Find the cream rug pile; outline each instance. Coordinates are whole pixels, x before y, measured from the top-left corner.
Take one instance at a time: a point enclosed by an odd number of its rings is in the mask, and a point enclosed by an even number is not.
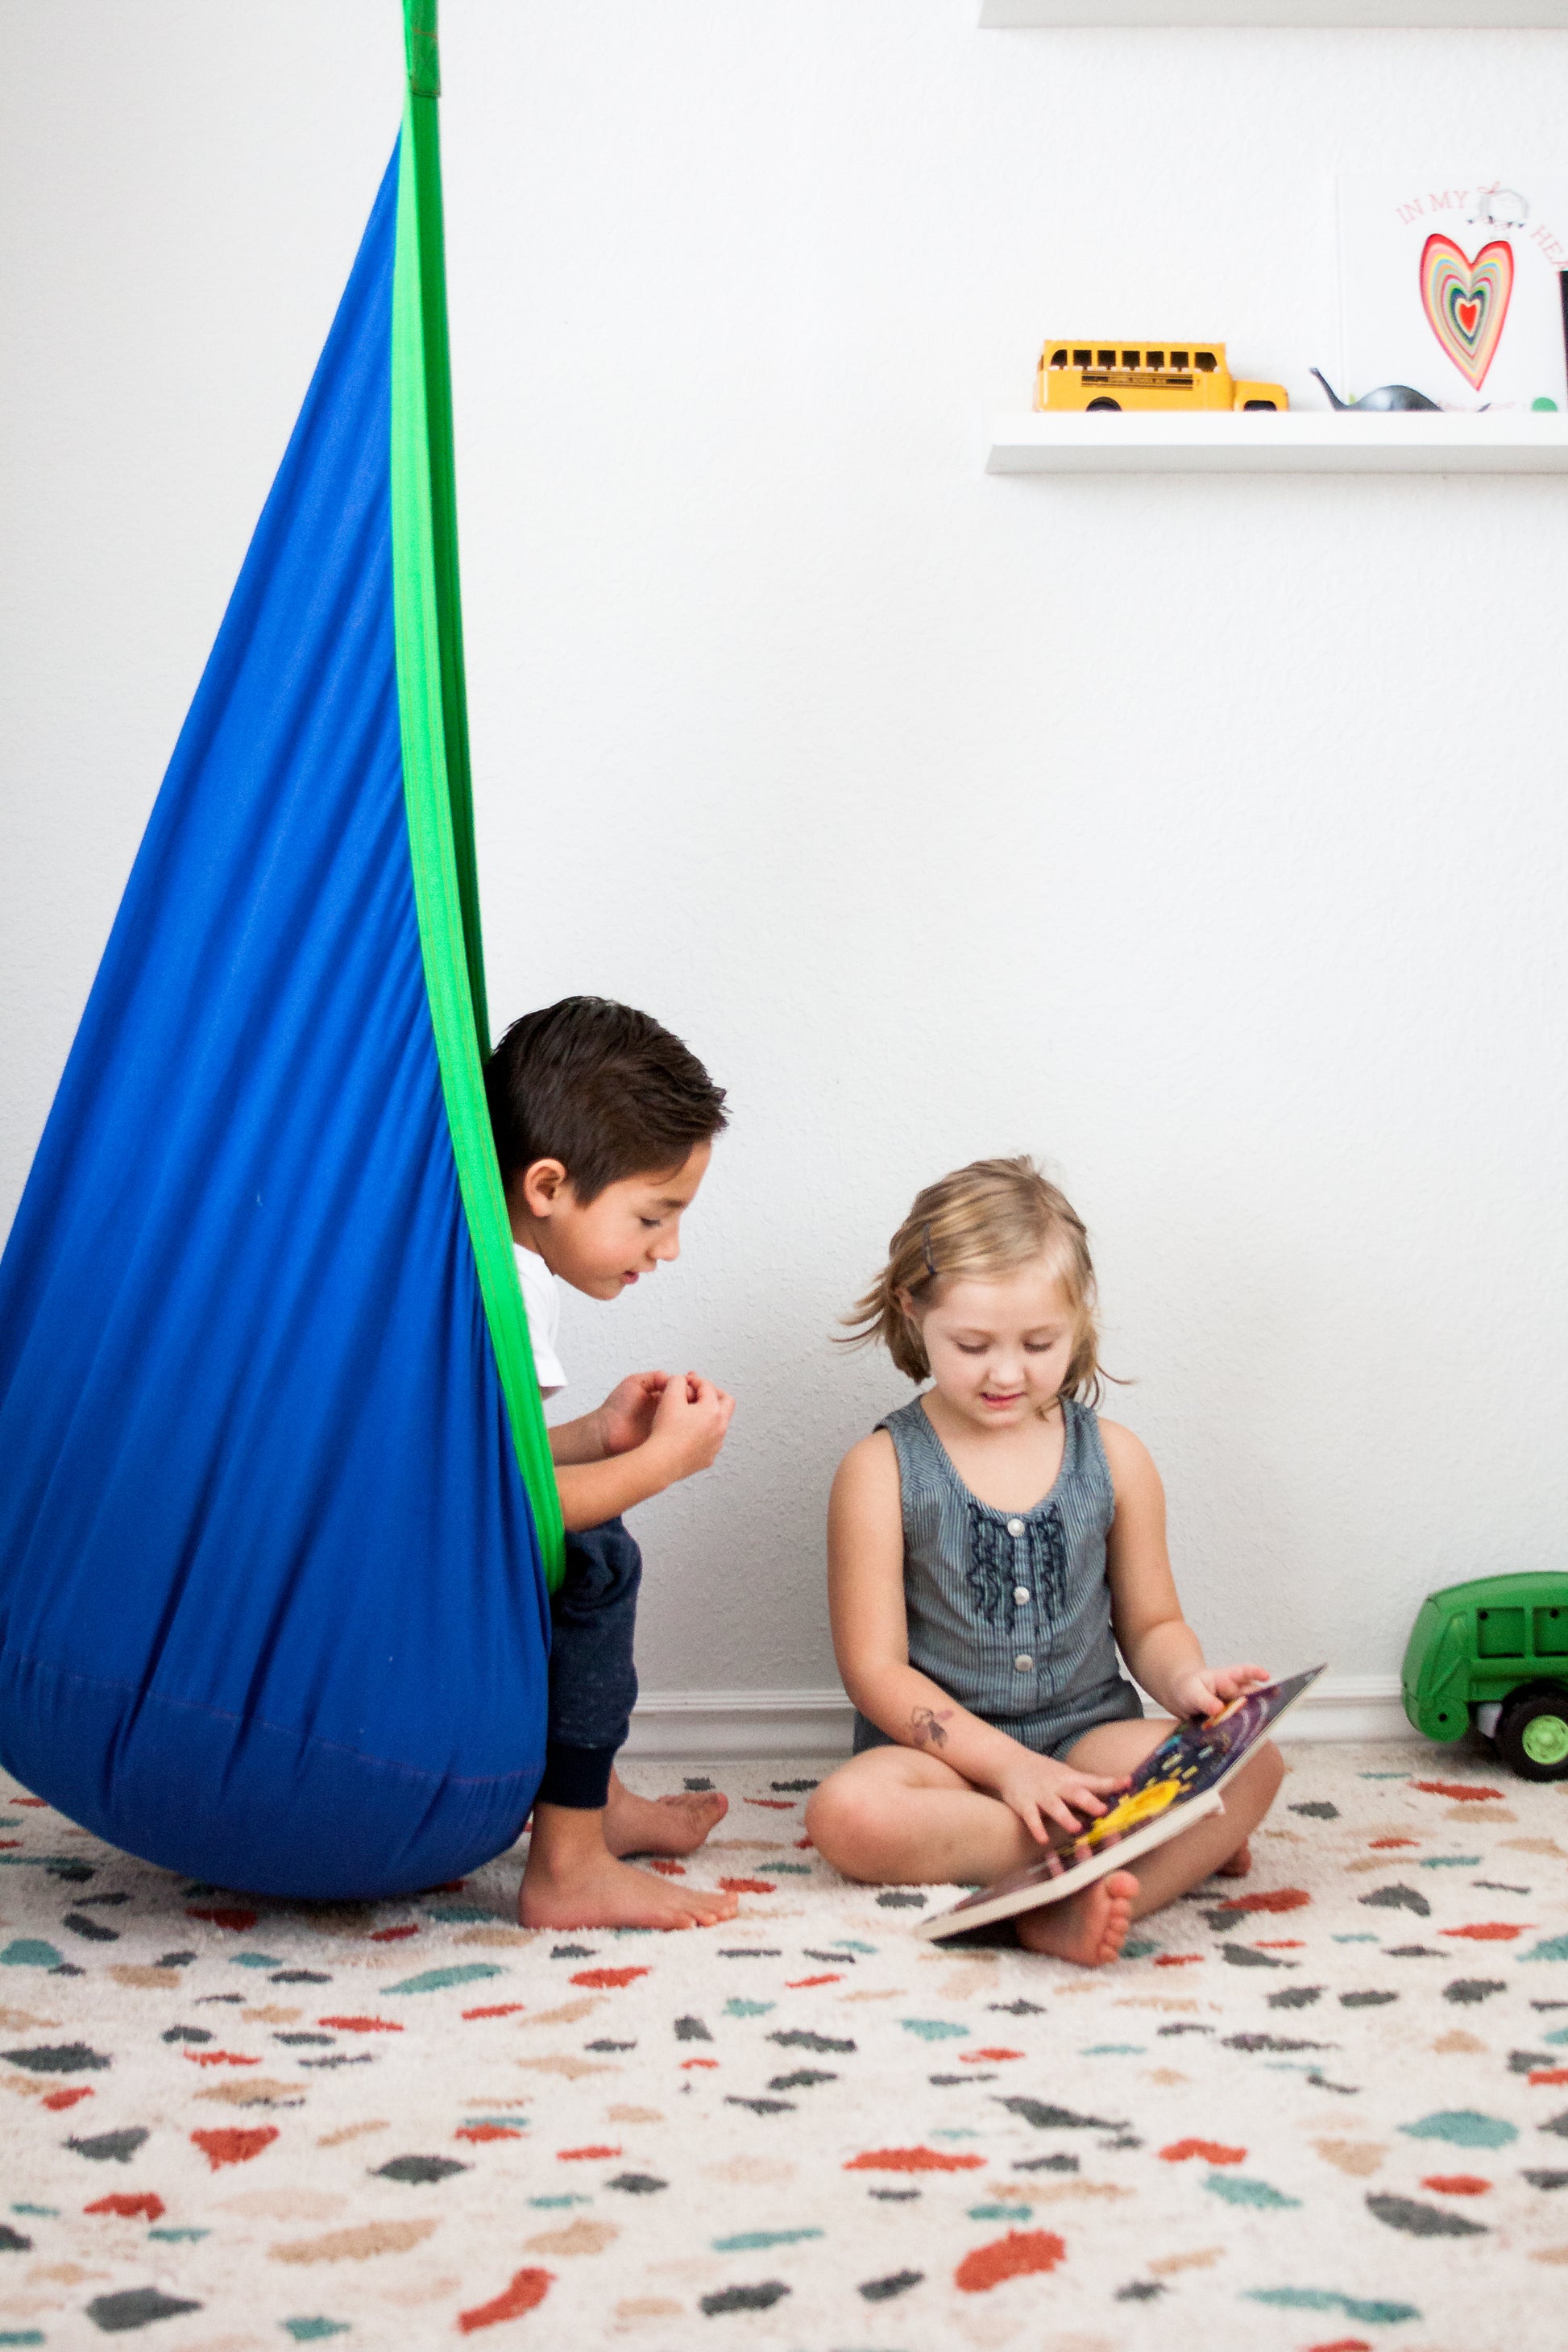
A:
[[[1212,1885],[1138,1929],[1127,1960],[1095,1976],[1005,1948],[929,1948],[908,1931],[942,1895],[846,1885],[804,1843],[805,1767],[715,1769],[731,1811],[691,1873],[741,1891],[740,1920],[709,1934],[523,1935],[513,1925],[520,1856],[412,1902],[310,1910],[179,1880],[109,1851],[20,1791],[0,1811],[0,2346],[89,2347],[121,2333],[168,2352],[242,2352],[342,2339],[345,2352],[478,2342],[485,2347],[878,2352],[1019,2347],[1021,2352],[1544,2352],[1568,2344],[1568,1791],[1514,1782],[1480,1753],[1408,1745],[1299,1748],[1249,1880]],[[644,1767],[631,1777],[650,1790],[703,1778]]]

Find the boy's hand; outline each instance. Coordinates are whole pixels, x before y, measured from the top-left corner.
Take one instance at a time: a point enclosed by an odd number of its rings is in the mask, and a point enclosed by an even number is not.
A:
[[[1186,1668],[1173,1679],[1170,1695],[1173,1712],[1179,1718],[1208,1719],[1248,1691],[1267,1685],[1273,1677],[1261,1666],[1250,1664],[1226,1667],[1198,1666]]]
[[[605,1458],[632,1451],[646,1442],[652,1433],[658,1404],[668,1384],[668,1375],[658,1370],[628,1376],[620,1381],[598,1410],[600,1437]]]
[[[734,1399],[692,1372],[668,1381],[654,1412],[649,1444],[658,1448],[668,1471],[668,1483],[674,1483],[710,1465],[721,1448],[734,1408]]]
[[[1013,1810],[1037,1842],[1046,1843],[1050,1835],[1049,1822],[1076,1832],[1083,1825],[1077,1816],[1097,1817],[1106,1811],[1105,1800],[1126,1787],[1125,1776],[1116,1778],[1082,1772],[1072,1766],[1037,1754],[1020,1746],[1017,1759],[993,1784],[999,1798]]]

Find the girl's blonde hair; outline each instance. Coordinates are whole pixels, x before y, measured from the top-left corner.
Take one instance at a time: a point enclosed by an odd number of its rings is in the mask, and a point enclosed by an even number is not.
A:
[[[1067,1297],[1076,1325],[1075,1343],[1060,1392],[1092,1405],[1099,1402],[1106,1377],[1100,1364],[1096,1280],[1084,1224],[1070,1204],[1027,1155],[974,1161],[923,1188],[891,1240],[884,1270],[845,1321],[851,1334],[841,1345],[885,1344],[896,1366],[913,1381],[930,1377],[930,1364],[919,1326],[900,1302],[900,1292],[923,1305],[933,1303],[942,1281],[961,1276],[988,1280],[1043,1261]]]

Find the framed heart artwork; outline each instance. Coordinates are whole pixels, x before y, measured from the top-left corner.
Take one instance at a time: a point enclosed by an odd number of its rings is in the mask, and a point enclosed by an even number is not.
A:
[[[1447,410],[1568,408],[1568,179],[1511,169],[1502,173],[1347,175],[1339,182],[1337,211],[1342,331],[1341,374],[1348,398],[1387,383],[1407,383]]]

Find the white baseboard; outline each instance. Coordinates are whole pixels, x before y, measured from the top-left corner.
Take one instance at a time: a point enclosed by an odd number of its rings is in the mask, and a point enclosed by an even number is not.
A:
[[[639,1700],[625,1752],[628,1757],[706,1763],[751,1759],[842,1758],[850,1752],[852,1710],[841,1689],[683,1692],[648,1690]],[[1299,1703],[1282,1736],[1291,1741],[1379,1740],[1412,1735],[1401,1706],[1397,1675],[1329,1675]]]

